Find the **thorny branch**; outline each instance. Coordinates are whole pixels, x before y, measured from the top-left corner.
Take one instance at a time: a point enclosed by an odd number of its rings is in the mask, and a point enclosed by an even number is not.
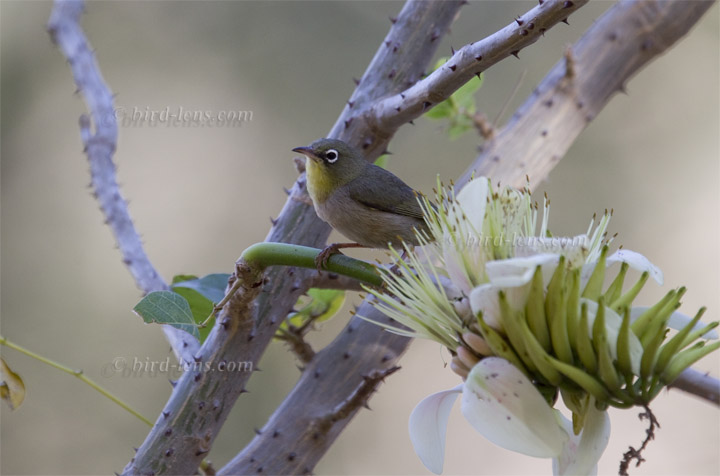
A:
[[[339,404],[329,413],[323,416],[320,420],[324,422],[328,425],[332,423],[349,417],[355,410],[361,406],[369,409],[368,401],[370,397],[376,390],[379,383],[383,382],[386,377],[391,375],[400,369],[399,365],[385,369],[379,370],[374,370],[368,375],[363,375],[361,384],[349,395],[347,399]]]
[[[462,186],[472,174],[488,176],[507,185],[524,186],[526,172],[534,185],[544,181],[578,136],[599,113],[616,93],[625,91],[625,85],[634,74],[671,47],[688,32],[715,2],[711,1],[645,1],[623,0],[613,6],[587,30],[583,37],[572,46],[535,89],[533,93],[515,113],[509,122],[488,141],[484,143],[480,154],[459,180],[457,185]]]
[[[500,30],[481,40],[464,46],[455,52],[445,64],[401,93],[386,98],[373,105],[367,112],[374,127],[384,131],[393,131],[402,125],[420,116],[432,107],[449,98],[454,92],[471,79],[500,61],[512,55],[518,56],[520,50],[538,41],[546,31],[567,18],[571,14],[587,3],[588,0],[545,0]],[[390,48],[395,46],[386,42],[386,46]]]
[[[363,288],[361,284],[358,280],[345,276],[325,271],[321,271],[308,278],[307,284],[309,288],[332,289],[354,291],[363,291]]]
[[[329,346],[319,351],[305,367],[299,382],[265,424],[262,431],[249,444],[224,467],[219,470],[219,474],[226,475],[267,473],[274,474],[308,474],[351,419],[365,405],[366,399],[359,396],[366,393],[368,397],[382,380],[368,380],[362,376],[382,375],[395,367],[398,359],[411,339],[387,332],[380,327],[354,316],[346,327]],[[366,301],[357,309],[357,314],[381,322],[389,322],[388,318]],[[277,434],[282,436],[282,448],[278,448]],[[336,419],[328,419],[327,415],[336,415]],[[318,422],[325,422],[319,427]]]
[[[285,342],[298,359],[303,365],[309,363],[314,357],[316,353],[308,342],[304,340],[304,334],[300,333],[294,328],[290,328],[288,329],[280,329],[276,335],[277,339]]]
[[[261,269],[255,268],[240,260],[231,279],[230,286],[234,287],[238,282],[237,290],[227,301],[217,317],[217,323],[192,361],[199,369],[186,371],[176,384],[169,400],[143,444],[124,470],[124,474],[193,474],[204,457],[210,451],[213,441],[234,403],[241,394],[246,392],[245,386],[252,372],[245,368],[230,369],[227,363],[252,362],[252,370],[256,370],[254,363],[258,361],[262,347],[256,347],[249,344],[256,337],[252,311],[255,301],[263,291],[264,280]]]
[[[699,397],[712,403],[717,406],[720,406],[720,382],[718,379],[696,370],[689,368],[682,372],[678,378],[669,387],[676,388]]]
[[[146,254],[128,211],[127,203],[122,196],[117,183],[113,158],[116,148],[118,133],[112,94],[101,74],[93,52],[79,22],[84,9],[84,2],[80,0],[56,0],[47,27],[52,40],[61,49],[71,68],[78,91],[83,95],[91,116],[82,115],[80,119],[81,136],[90,166],[93,194],[97,200],[122,254],[124,262],[141,290],[145,293],[167,289],[167,285],[156,271]],[[187,333],[169,326],[162,326],[177,358],[190,361],[194,352],[200,347],[197,340]],[[94,125],[94,135],[90,129]]]
[[[285,342],[300,361],[304,365],[310,362],[315,357],[315,352],[312,347],[304,338],[307,333],[312,329],[315,319],[310,316],[299,328],[293,325],[288,321],[286,324],[287,328],[280,328],[275,335],[275,338]]]

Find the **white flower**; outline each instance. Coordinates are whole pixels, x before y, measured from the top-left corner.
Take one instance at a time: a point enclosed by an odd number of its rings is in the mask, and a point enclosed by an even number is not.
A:
[[[370,289],[382,311],[405,327],[378,324],[395,333],[435,340],[454,353],[450,368],[465,379],[464,385],[426,397],[413,411],[409,425],[412,444],[426,467],[437,474],[442,471],[447,420],[457,394],[462,394],[462,413],[475,430],[498,445],[533,457],[552,458],[554,474],[593,474],[608,441],[610,428],[606,408],[645,405],[692,363],[720,347],[720,342],[705,345],[701,338],[716,338],[716,322],[703,326],[698,323],[704,308],[692,319],[676,311],[685,288],[673,290],[652,307],[633,307],[633,302],[649,277],[662,285],[663,273],[640,253],[621,249],[608,257],[607,228],[611,214],[605,213],[596,225],[594,217],[586,233],[572,237],[552,237],[548,230],[549,206],[546,201],[540,223],[528,189],[493,191],[486,178],[472,180],[456,196],[438,184],[437,208],[421,200],[431,236],[417,236],[422,246],[415,250],[405,246],[405,259],[393,250],[398,261],[399,273],[386,272],[384,291]],[[573,414],[573,423],[567,421],[553,406],[558,395]],[[642,273],[637,282],[624,291],[625,277],[630,267]],[[610,285],[605,287],[606,273],[614,262],[622,263]],[[679,329],[671,336],[667,327]]]
[[[610,421],[607,411],[599,411],[591,404],[585,418],[585,424],[581,433],[577,436],[573,432],[572,422],[562,416],[561,420],[565,429],[570,437],[570,441],[563,447],[563,451],[558,458],[553,458],[553,474],[564,475],[597,474],[597,463],[608,444],[610,433]]]
[[[455,388],[430,395],[421,401],[412,412],[409,421],[409,428],[410,438],[414,448],[423,463],[428,469],[436,474],[441,474],[444,460],[446,429],[450,411],[458,396],[462,391],[464,385],[460,385]]]
[[[425,466],[436,474],[442,473],[446,429],[450,410],[458,395],[462,393],[462,413],[475,430],[494,443],[507,449],[531,456],[542,458],[553,458],[553,474],[591,474],[597,471],[596,465],[608,442],[610,426],[607,412],[595,410],[593,406],[586,416],[585,425],[580,435],[574,435],[571,423],[556,410],[552,409],[528,378],[507,361],[496,357],[488,357],[479,362],[471,371],[465,383],[453,389],[431,395],[423,400],[412,412],[409,423],[410,437],[416,452]]]

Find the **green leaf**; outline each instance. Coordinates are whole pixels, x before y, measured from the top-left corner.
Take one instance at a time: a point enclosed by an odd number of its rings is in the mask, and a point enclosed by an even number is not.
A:
[[[312,304],[313,308],[311,316],[318,322],[326,321],[333,317],[341,308],[345,301],[345,292],[341,290],[322,289],[312,288],[307,293],[313,300]]]
[[[147,323],[153,323],[166,324],[185,331],[199,339],[200,335],[192,315],[188,301],[183,297],[176,293],[171,291],[156,291],[147,295],[134,307],[133,311],[143,319]]]
[[[375,160],[374,164],[380,167],[385,169],[387,166],[387,162],[389,155],[387,154],[383,154]]]
[[[461,108],[472,114],[475,112],[475,103],[474,94],[479,89],[482,84],[482,80],[476,77],[475,77],[459,88],[456,92],[452,94],[450,99],[453,101],[457,108]]]
[[[450,100],[447,100],[442,102],[435,106],[424,114],[425,117],[432,119],[441,119],[450,118],[456,115],[458,111],[454,106]]]
[[[456,137],[470,129],[472,127],[465,127],[465,124],[460,125],[454,123],[462,118],[467,119],[467,114],[471,115],[475,113],[476,109],[474,94],[482,84],[482,78],[473,78],[462,86],[447,99],[426,112],[425,116],[431,119],[449,119],[454,122],[450,126],[449,132],[452,138]],[[434,71],[447,63],[450,57],[443,57],[438,60],[434,67]]]
[[[176,284],[180,282],[197,279],[197,276],[193,275],[184,275],[180,274],[182,275],[175,275],[172,279],[172,281],[171,286]]]
[[[173,287],[173,291],[181,296],[188,302],[194,323],[198,325],[205,321],[212,312],[214,307],[214,302],[208,299],[196,291],[190,288],[178,287]],[[201,345],[205,341],[211,330],[214,324],[214,318],[209,321],[207,326],[199,330],[200,338],[199,338]]]
[[[195,276],[188,276],[188,280],[175,280],[183,275],[173,278],[173,282],[172,290],[186,299],[189,305],[194,322],[199,325],[212,313],[215,304],[221,301],[224,297],[228,279],[230,275],[222,273],[217,273],[198,278]],[[214,323],[214,319],[209,322],[207,326],[199,330],[201,345],[205,341],[211,330]]]
[[[191,279],[178,282],[173,281],[172,289],[183,288],[193,289],[206,298],[215,303],[219,302],[225,297],[225,291],[230,275],[224,273],[208,274],[202,278],[191,277]]]
[[[454,140],[472,128],[472,126],[466,123],[458,122],[451,125],[448,129],[448,133],[450,140]]]
[[[439,119],[450,118],[456,115],[458,111],[452,101],[449,99],[436,105],[424,114],[426,118],[435,119]],[[437,60],[433,68],[433,71],[443,66],[450,57],[442,57]]]
[[[0,358],[0,396],[9,406],[13,410],[17,408],[22,404],[26,392],[23,380],[20,376],[11,370],[4,360],[5,359]]]
[[[330,319],[336,314],[345,302],[345,292],[340,290],[321,289],[311,288],[306,295],[310,298],[310,302],[306,304],[298,311],[288,317],[287,322],[295,327],[300,327],[309,320],[317,322],[322,322]],[[300,298],[304,303],[308,298]],[[298,305],[301,305],[299,300]]]

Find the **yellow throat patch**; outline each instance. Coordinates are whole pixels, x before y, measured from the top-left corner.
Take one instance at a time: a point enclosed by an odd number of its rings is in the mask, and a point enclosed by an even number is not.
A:
[[[306,176],[308,192],[314,203],[320,204],[324,203],[334,190],[335,186],[332,181],[330,175],[323,170],[323,166],[316,163],[313,159],[307,158],[306,161]]]

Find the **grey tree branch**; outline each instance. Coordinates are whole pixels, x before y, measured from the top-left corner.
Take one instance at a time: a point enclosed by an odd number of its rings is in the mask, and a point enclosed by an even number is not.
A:
[[[368,381],[364,378],[370,375],[382,375],[394,368],[411,339],[387,332],[382,328],[354,316],[346,327],[329,346],[317,353],[315,357],[306,367],[298,383],[273,414],[260,433],[217,474],[224,475],[249,474],[309,474],[340,433],[366,402],[371,392],[375,390],[381,380]],[[357,309],[357,314],[381,322],[389,322],[388,318],[366,301]],[[342,409],[342,418],[334,420],[327,415],[334,415],[337,409]],[[355,398],[359,393],[361,388],[363,398]]]
[[[286,330],[281,328],[276,335],[276,339],[282,340],[295,355],[302,365],[309,363],[315,357],[315,352],[311,345],[304,340],[304,334],[302,334],[293,329]]]
[[[381,370],[374,370],[368,375],[362,375],[362,383],[350,394],[346,400],[342,402],[330,411],[315,421],[316,428],[322,431],[324,427],[328,427],[336,421],[348,418],[351,415],[361,406],[369,407],[367,403],[371,395],[375,392],[378,385],[388,376],[398,371],[401,367],[396,366]]]
[[[670,387],[679,389],[688,393],[699,397],[720,407],[720,380],[711,376],[690,368],[685,370],[673,383]]]
[[[355,279],[345,276],[325,271],[319,273],[315,273],[306,281],[306,285],[310,288],[330,289],[356,291],[363,291],[363,288],[360,282]]]
[[[153,291],[167,289],[167,285],[156,271],[146,254],[128,211],[127,203],[122,196],[116,180],[113,158],[116,149],[118,130],[112,95],[101,74],[93,52],[80,25],[80,18],[84,9],[84,0],[55,0],[47,28],[53,42],[60,48],[70,65],[78,91],[83,95],[91,116],[82,115],[80,119],[81,137],[90,166],[93,194],[97,200],[122,254],[124,262],[141,290],[146,293]],[[177,358],[188,360],[200,346],[197,340],[187,333],[169,326],[162,326]]]
[[[687,33],[715,2],[711,1],[648,1],[624,0],[617,3],[592,25],[579,41],[569,49],[565,56],[547,75],[527,100],[514,114],[508,124],[495,134],[494,138],[483,145],[482,151],[458,182],[460,187],[474,174],[488,176],[505,184],[521,187],[525,184],[525,173],[529,174],[533,186],[543,181],[579,135],[617,92],[624,92],[625,84],[641,68],[668,49]]]
[[[124,470],[124,474],[194,474],[202,460],[209,451],[217,432],[239,395],[245,392],[244,386],[252,373],[263,349],[250,344],[255,337],[255,325],[252,312],[254,302],[263,291],[263,271],[252,267],[243,262],[238,262],[229,286],[237,288],[218,315],[216,324],[193,361],[196,367],[185,371],[175,386],[170,399],[143,444]]]
[[[441,67],[422,80],[402,92],[379,101],[368,110],[369,118],[375,128],[385,131],[394,131],[402,125],[420,116],[429,109],[450,97],[454,92],[471,79],[495,64],[511,55],[517,55],[519,51],[540,39],[546,31],[565,19],[579,8],[586,4],[588,0],[544,0],[502,29],[479,41],[463,46]]]

